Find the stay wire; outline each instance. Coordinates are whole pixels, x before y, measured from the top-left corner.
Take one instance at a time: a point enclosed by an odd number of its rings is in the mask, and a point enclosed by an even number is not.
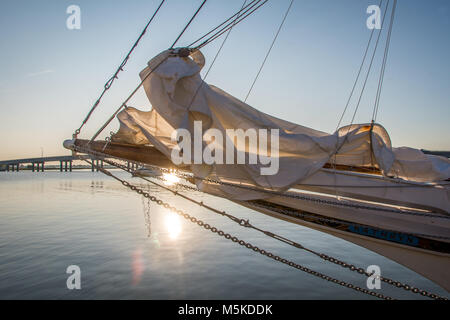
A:
[[[74,133],[75,138],[81,131],[81,130],[90,118],[92,114],[99,104],[104,95],[105,95],[106,91],[110,89],[115,79],[118,79],[118,74],[122,71],[129,59],[132,53],[137,46],[144,35],[146,33],[149,26],[159,11],[163,4],[164,4],[165,0],[162,0],[150,19],[126,56],[121,63],[111,78],[107,81],[101,94],[92,107],[83,121],[81,125]]]
[[[89,143],[90,143],[96,139],[115,117],[120,111],[123,107],[126,107],[126,105],[131,99],[134,95],[141,87],[146,79],[165,61],[168,59],[166,58],[165,58],[155,66],[155,68],[150,71],[141,81],[139,84],[132,92],[127,98],[116,110],[110,117],[102,126],[93,136],[90,140]]]
[[[261,1],[262,0],[260,0],[254,0],[242,8],[237,12],[233,15],[217,26],[199,38],[190,44],[189,43],[188,47],[192,47],[193,46],[200,41],[210,34],[218,29],[226,23],[233,19],[234,17],[238,15],[240,16],[242,12],[248,8],[248,7],[256,5],[254,4]]]
[[[218,38],[228,31],[233,26],[230,26],[234,23],[230,23],[228,25],[224,27],[212,36],[206,40],[198,46],[193,49],[197,50],[205,46]],[[234,26],[238,24],[244,20],[252,14],[266,3],[269,1],[265,0],[249,12],[247,11],[241,15],[241,18],[237,21],[234,24]]]
[[[200,11],[204,5],[207,1],[208,0],[203,0],[203,1],[197,10],[191,18],[184,28],[178,36],[174,42],[171,46],[170,49],[174,48],[174,47],[178,41],[187,29],[197,15]]]
[[[293,4],[294,0],[291,0],[289,5],[285,13],[281,23],[268,50],[263,61],[247,94],[244,100],[244,102],[246,102],[258,78],[267,60],[268,56],[269,56],[274,45],[277,39],[282,28],[289,13]]]
[[[363,83],[359,97],[350,123],[348,126],[347,133],[346,131],[345,137],[342,142],[336,149],[333,153],[335,157],[334,161],[336,162],[336,156],[339,152],[342,147],[344,146],[348,139],[348,135],[351,129],[361,102],[363,94],[364,93],[373,63],[375,57],[379,42],[382,32],[385,18],[389,4],[390,0],[388,0],[386,6],[383,16],[381,25],[381,29],[379,31],[375,45],[369,65],[367,71],[365,79]]]
[[[365,50],[357,75],[352,87],[350,94],[348,98],[344,109],[339,120],[335,130],[336,132],[339,128],[341,123],[350,103],[352,97],[357,84],[366,59],[367,55],[373,36],[375,29],[376,28],[373,28],[370,34],[370,36],[367,44]],[[379,5],[377,6],[381,7],[383,0],[380,0]]]
[[[354,121],[359,107],[361,102],[362,97],[364,93],[373,63],[375,57],[379,42],[382,32],[384,24],[385,17],[389,6],[390,0],[388,0],[387,3],[383,17],[382,21],[381,28],[379,31],[371,59],[362,88],[361,89],[360,95],[354,112],[352,118],[348,131],[349,131]]]
[[[379,81],[378,85],[376,98],[374,108],[374,112],[372,116],[372,121],[375,122],[378,114],[380,100],[382,88],[384,80],[384,75],[387,62],[388,54],[390,45],[390,41],[393,27],[393,23],[395,18],[395,14],[397,2],[397,0],[394,0],[390,23],[387,37],[386,41],[385,50],[383,58]]]
[[[204,84],[210,72],[218,57],[232,30],[233,24],[231,28],[229,30],[227,34],[215,55],[205,75],[201,80],[200,84],[197,88],[193,96],[189,105],[188,106],[187,110],[189,110],[193,103],[199,91],[202,87]],[[247,1],[248,0],[244,0],[243,5],[241,8],[240,12],[245,5]],[[240,16],[238,15],[234,21],[235,23],[237,20]]]
[[[128,97],[105,123],[94,135],[90,140],[90,142],[94,141],[109,124],[115,117],[120,111],[123,107],[125,107],[128,102],[141,87],[146,79],[164,62],[167,58],[159,62],[156,67],[149,72],[141,81],[139,84]],[[169,50],[172,49],[187,29],[199,12],[207,0],[203,0],[203,1],[199,7],[186,25],[180,33],[174,42]]]

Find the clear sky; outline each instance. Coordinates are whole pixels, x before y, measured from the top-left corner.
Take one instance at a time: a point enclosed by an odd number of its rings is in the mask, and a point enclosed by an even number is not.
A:
[[[94,0],[67,1],[63,0],[3,0],[0,12],[0,160],[40,156],[42,147],[45,155],[58,155],[68,153],[61,145],[79,125],[101,91],[103,85],[120,63],[161,0]],[[272,115],[323,131],[333,132],[344,107],[358,69],[370,31],[366,26],[368,5],[378,4],[378,0],[296,0],[262,73],[248,101],[253,106]],[[378,120],[389,132],[394,146],[407,146],[430,149],[450,150],[450,0],[399,0],[386,72]],[[265,6],[233,30],[207,79],[208,83],[214,84],[240,99],[244,98],[263,59],[290,0],[270,0]],[[80,136],[88,139],[139,83],[138,73],[154,55],[168,48],[202,0],[167,0],[165,4],[116,82]],[[209,0],[178,44],[186,45],[232,14],[242,6],[243,0]],[[355,122],[370,122],[381,55],[377,55],[373,71]],[[67,7],[73,3],[81,8],[81,30],[70,30],[66,27]],[[147,111],[151,107],[142,90],[130,104]],[[221,43],[219,39],[203,50],[208,66]],[[117,120],[104,133],[117,129]],[[344,124],[351,119],[347,115]]]

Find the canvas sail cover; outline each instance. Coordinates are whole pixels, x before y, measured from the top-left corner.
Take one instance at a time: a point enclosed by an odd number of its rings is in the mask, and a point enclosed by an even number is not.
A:
[[[148,66],[140,73],[145,91],[153,107],[151,111],[145,112],[129,107],[117,115],[121,127],[113,137],[113,141],[134,144],[152,144],[170,159],[177,142],[171,139],[175,129],[186,129],[194,139],[196,129],[194,125],[195,121],[201,121],[201,132],[205,133],[209,129],[214,129],[223,134],[224,139],[232,142],[234,160],[238,151],[245,152],[245,159],[249,159],[252,153],[260,153],[261,159],[271,154],[272,140],[268,139],[265,153],[258,148],[250,150],[247,145],[244,149],[234,139],[227,136],[229,129],[256,130],[267,130],[278,129],[278,170],[272,174],[261,175],[261,169],[269,167],[267,163],[241,163],[227,164],[215,163],[211,164],[199,163],[189,165],[192,171],[197,177],[214,179],[274,190],[285,190],[313,174],[327,163],[332,163],[355,166],[374,166],[379,168],[384,174],[414,181],[438,181],[450,178],[450,161],[443,157],[423,154],[420,150],[409,148],[393,148],[386,130],[381,125],[359,124],[342,127],[332,134],[319,131],[270,116],[255,109],[220,89],[202,81],[200,72],[205,63],[204,57],[200,51],[196,51],[188,57],[175,56],[169,51],[165,51],[148,62]],[[235,188],[225,185],[210,185],[198,180],[197,185],[201,190],[238,200],[245,200],[261,198],[265,195],[260,192],[242,192],[242,188]],[[203,141],[203,147],[208,145],[207,141]],[[224,148],[223,153],[230,152]]]

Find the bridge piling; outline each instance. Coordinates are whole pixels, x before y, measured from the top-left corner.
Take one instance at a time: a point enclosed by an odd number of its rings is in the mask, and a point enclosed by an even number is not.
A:
[[[0,161],[0,167],[3,167],[3,170],[7,172],[13,172],[23,170],[29,170],[33,172],[45,172],[45,162],[55,163],[56,165],[51,165],[49,170],[55,169],[61,172],[66,171],[71,171],[78,169],[85,169],[86,167],[82,165],[80,166],[73,163],[74,160],[91,159],[91,172],[100,171],[100,168],[104,168],[105,164],[102,158],[96,158],[95,156],[85,155],[67,155],[63,156],[44,157],[38,158],[30,158]],[[59,169],[57,164],[59,161]],[[96,171],[96,166],[98,168]]]

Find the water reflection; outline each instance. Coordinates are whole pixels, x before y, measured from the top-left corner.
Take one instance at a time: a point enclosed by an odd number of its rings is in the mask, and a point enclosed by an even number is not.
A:
[[[141,248],[137,248],[133,253],[132,258],[132,283],[133,285],[137,285],[140,283],[142,275],[145,269],[145,265],[143,261],[143,252]]]
[[[172,212],[168,212],[165,216],[165,225],[167,230],[169,234],[169,237],[174,240],[178,238],[178,237],[181,232],[181,222],[179,216]]]
[[[166,181],[164,183],[169,186],[178,183],[180,180],[180,178],[173,174],[168,173],[164,173],[163,175],[163,179]]]
[[[239,299],[366,299],[366,296],[299,271],[257,254],[202,229],[152,202],[150,209],[148,199],[127,190],[111,178],[90,171],[67,174],[52,171],[40,173],[22,172],[12,174],[0,173],[0,299]],[[399,265],[365,249],[325,234],[251,211],[223,199],[202,195],[201,200],[241,217],[266,230],[278,231],[287,237],[323,253],[336,255],[342,259],[355,262],[362,266],[379,265],[384,275],[442,295],[449,294],[429,281]],[[140,188],[212,225],[228,231],[235,236],[316,270],[362,287],[366,286],[366,279],[356,274],[343,272],[334,264],[325,264],[320,258],[238,226],[231,220],[209,212],[173,195],[168,191],[143,183]],[[67,290],[67,265],[78,264],[82,271],[82,290]],[[382,285],[381,292],[397,298],[417,299],[422,297],[406,291]],[[129,175],[119,172],[120,178],[129,179]],[[198,199],[201,195],[182,191]]]
[[[150,206],[151,205],[150,200],[148,197],[146,202],[145,198],[146,199],[145,197],[142,197],[142,202],[144,215],[144,219],[147,231],[147,237],[150,238],[152,234],[151,225]]]

